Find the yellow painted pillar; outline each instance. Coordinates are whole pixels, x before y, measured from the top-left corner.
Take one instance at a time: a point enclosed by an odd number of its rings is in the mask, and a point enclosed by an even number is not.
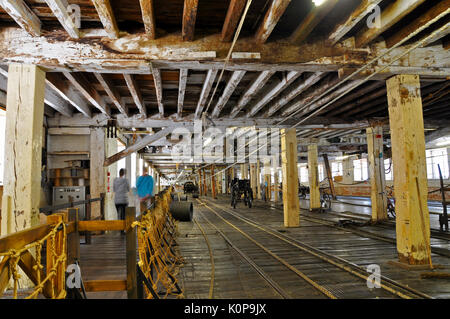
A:
[[[273,197],[274,202],[278,202],[279,198],[279,182],[278,173],[278,169],[276,169],[274,175],[274,199]]]
[[[375,222],[385,220],[387,220],[387,198],[385,194],[385,177],[383,153],[383,133],[381,125],[376,127],[370,127],[366,129],[368,149],[368,153],[369,173],[371,189],[372,219]]]
[[[250,181],[253,194],[253,198],[256,199],[257,197],[257,177],[256,168],[256,164],[250,164]]]
[[[38,225],[40,221],[39,214],[41,187],[41,167],[43,132],[45,79],[45,71],[34,65],[11,63],[9,69],[7,91],[7,103],[5,137],[5,151],[4,180],[2,204],[0,235],[5,235]]]
[[[411,264],[429,264],[430,235],[429,214],[427,203],[427,179],[423,115],[419,76],[415,75],[397,75],[387,80],[387,93],[391,136],[394,183],[396,218],[396,229],[397,249],[400,262]]]
[[[261,173],[260,160],[257,160],[256,169],[256,180],[257,186],[256,184],[257,192],[257,197],[260,201],[261,199]]]
[[[318,169],[318,149],[317,144],[309,144],[308,147],[308,175],[309,179],[310,197],[310,210],[318,209],[321,207],[320,200],[319,180]]]
[[[270,201],[271,197],[271,169],[270,165],[271,163],[270,159],[266,159],[264,163],[264,181],[266,185],[265,190],[266,201]]]
[[[284,227],[295,227],[299,226],[299,213],[298,182],[297,151],[297,144],[296,129],[283,129],[281,132],[281,141],[283,180],[283,199],[284,221]]]

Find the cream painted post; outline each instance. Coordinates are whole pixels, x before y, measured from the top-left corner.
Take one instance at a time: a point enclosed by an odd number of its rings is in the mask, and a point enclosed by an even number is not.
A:
[[[344,158],[342,163],[343,169],[343,176],[342,183],[344,187],[347,185],[352,185],[350,184],[354,183],[354,174],[353,157],[351,156]]]
[[[296,129],[281,129],[282,170],[283,170],[282,176],[283,180],[283,198],[284,220],[284,227],[299,227],[299,213],[298,182],[297,153],[297,144]]]
[[[271,163],[270,158],[266,158],[264,161],[264,169],[263,167],[264,172],[263,177],[264,175],[264,183],[267,184],[266,189],[265,187],[266,200],[269,201],[271,200]]]
[[[256,164],[252,163],[254,164],[250,164],[250,176],[251,186],[253,194],[253,198],[256,199],[257,197],[257,177]]]
[[[392,149],[396,218],[396,229],[397,249],[400,262],[411,264],[429,264],[430,235],[429,214],[427,203],[427,194],[428,190],[427,179],[423,115],[419,76],[415,75],[397,75],[387,80],[387,93]]]
[[[310,210],[318,209],[321,207],[320,198],[319,182],[318,169],[318,149],[317,144],[309,144],[308,147],[308,175],[309,179],[310,197]]]
[[[104,168],[104,174],[105,182],[104,180],[105,189],[104,187],[105,199],[105,220],[117,220],[118,217],[114,202],[114,195],[113,186],[114,180],[117,176],[117,162],[116,162]],[[105,154],[106,158],[115,154],[118,152],[118,143],[117,138],[107,138],[105,133],[105,140],[104,138],[105,148]]]
[[[4,180],[1,219],[1,236],[16,232],[39,224],[39,210],[41,187],[41,169],[43,130],[45,80],[46,74],[39,66],[13,63],[9,65],[7,92],[7,103],[5,137],[5,145]]]
[[[103,128],[92,128],[90,136],[90,195],[92,199],[99,198],[101,193],[105,192],[105,170],[103,166],[105,158],[105,132]],[[101,212],[101,201],[96,201],[91,203],[91,218],[93,219],[101,216]]]
[[[276,168],[274,174],[274,196],[273,200],[274,202],[278,202],[279,198],[279,190],[278,192],[279,184],[279,178],[278,173],[279,175],[278,168]]]
[[[385,176],[383,154],[383,133],[381,125],[376,127],[370,127],[366,129],[368,149],[369,172],[371,188],[372,217],[372,221],[376,222],[379,221],[387,220],[387,198],[385,194]]]
[[[257,199],[261,200],[261,173],[260,160],[257,160],[256,168],[256,172],[257,194]]]

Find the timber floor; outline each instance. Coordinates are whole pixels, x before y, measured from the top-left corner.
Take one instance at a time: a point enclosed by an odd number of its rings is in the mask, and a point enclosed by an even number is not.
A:
[[[212,251],[214,264],[214,290],[210,290],[212,269],[211,257],[204,235],[195,222],[180,222],[178,242],[180,251],[186,262],[179,275],[179,280],[183,286],[186,298],[209,298],[211,293],[213,298],[283,298],[281,294],[271,285],[223,238],[218,229],[227,237],[229,241],[255,263],[259,269],[285,292],[284,298],[326,298],[328,297],[301,278],[218,216],[220,216],[259,242],[268,250],[333,294],[336,298],[398,298],[398,296],[380,288],[368,289],[366,281],[309,254],[231,215],[227,211],[236,212],[241,216],[276,230],[280,233],[315,248],[363,267],[375,264],[380,266],[381,275],[435,298],[450,298],[450,279],[421,279],[421,274],[430,270],[406,270],[390,264],[391,261],[397,261],[397,253],[395,243],[380,240],[348,229],[336,228],[311,218],[307,220],[308,216],[336,223],[343,218],[334,214],[318,213],[314,216],[306,210],[302,209],[300,213],[301,227],[293,228],[284,228],[282,206],[255,200],[253,207],[249,210],[241,201],[235,210],[231,209],[229,197],[224,195],[213,201],[210,197],[200,197],[200,201],[194,200],[194,217],[205,233]],[[364,226],[357,229],[371,232],[390,239],[395,239],[395,229],[391,227]],[[450,257],[432,253],[433,265],[440,264],[444,269],[434,270],[441,272],[450,272]],[[432,244],[448,252],[450,248],[448,240],[442,239],[432,239]],[[210,208],[214,209],[218,215],[212,212]]]
[[[80,266],[83,280],[126,280],[126,265],[125,236],[116,231],[114,231],[104,235],[92,236],[92,242],[90,245],[80,244]],[[127,299],[127,291],[113,291],[111,292],[87,292],[87,299]]]

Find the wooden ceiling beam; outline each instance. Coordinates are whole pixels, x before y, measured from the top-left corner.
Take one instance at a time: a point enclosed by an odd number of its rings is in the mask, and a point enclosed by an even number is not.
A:
[[[80,31],[75,25],[67,10],[69,4],[67,0],[45,0],[47,4],[52,11],[54,15],[58,20],[63,27],[67,32],[71,38],[77,39],[80,38]]]
[[[314,6],[313,8],[306,17],[295,30],[290,37],[290,41],[297,44],[305,41],[309,35],[314,29],[322,20],[334,7],[339,0],[328,0],[320,6]]]
[[[327,74],[322,72],[316,72],[300,83],[284,94],[272,105],[270,107],[267,112],[262,116],[266,118],[273,115],[280,109],[289,102],[323,78]]]
[[[262,71],[255,79],[245,91],[244,93],[240,98],[235,106],[232,110],[229,116],[232,118],[236,117],[241,110],[248,104],[253,97],[255,97],[258,92],[263,88],[266,83],[275,72],[276,71]]]
[[[0,5],[14,20],[18,24],[29,34],[36,37],[41,35],[41,21],[36,15],[28,6],[24,0],[0,0]]]
[[[106,32],[111,39],[119,39],[119,31],[115,17],[109,0],[91,0],[96,8],[97,12]]]
[[[147,117],[147,113],[144,101],[143,100],[140,90],[133,75],[131,74],[123,74],[125,80],[128,88],[133,99],[135,104],[139,110],[141,116],[145,118]]]
[[[218,70],[214,69],[210,69],[207,73],[202,89],[195,113],[195,118],[198,119],[200,118],[204,108],[206,102],[212,87],[214,83],[214,81],[218,72]]]
[[[163,93],[163,89],[162,82],[161,73],[160,69],[152,67],[152,73],[154,81],[156,94],[159,112],[160,116],[164,118],[164,114]]]
[[[356,47],[362,47],[367,45],[375,39],[385,31],[398,22],[412,11],[426,0],[397,0],[392,3],[382,11],[379,20],[381,24],[379,28],[365,28],[358,33],[355,38]]]
[[[178,98],[178,105],[177,112],[178,118],[181,118],[182,116],[184,100],[186,88],[188,73],[188,69],[180,69],[179,81]]]
[[[196,19],[198,4],[198,0],[184,0],[183,18],[182,25],[182,40],[185,41],[192,41],[194,40],[195,28]]]
[[[235,71],[231,76],[224,90],[222,95],[219,99],[212,112],[212,117],[215,118],[219,117],[219,116],[232,94],[235,90],[243,77],[245,75],[246,71]]]
[[[406,24],[399,30],[386,38],[386,43],[387,47],[391,47],[413,33],[424,25],[428,23],[433,20],[437,21],[447,15],[450,11],[450,0],[442,0],[438,4],[431,6],[428,10],[408,24]]]
[[[75,108],[85,116],[89,118],[93,116],[90,108],[87,102],[78,94],[73,87],[59,77],[57,73],[49,73],[49,71],[46,75],[46,84],[57,93],[65,100],[67,101]]]
[[[281,81],[276,84],[265,93],[260,100],[259,99],[246,115],[247,117],[251,117],[256,115],[262,108],[291,84],[303,73],[301,72],[291,71],[286,74]]]
[[[153,0],[139,0],[140,2],[141,11],[144,24],[145,28],[146,34],[150,39],[155,39],[156,37],[155,14],[154,16]]]
[[[85,78],[80,74],[75,75],[75,73],[63,72],[64,75],[81,94],[93,105],[105,115],[110,116],[111,114],[109,107],[106,104],[103,98],[99,94]]]
[[[126,116],[128,116],[128,109],[124,102],[119,93],[114,87],[111,82],[111,81],[106,78],[105,75],[98,73],[94,73],[94,74],[96,78],[102,86],[107,94],[111,99],[119,111]]]
[[[230,42],[233,38],[236,28],[238,24],[246,3],[246,0],[231,0],[228,8],[227,13],[224,24],[222,29],[221,36],[222,41],[226,42]]]
[[[258,43],[265,43],[269,37],[279,20],[287,8],[291,0],[272,0],[270,6],[267,11],[255,35],[255,41]]]
[[[328,41],[333,45],[339,41],[348,33],[364,18],[371,12],[375,9],[374,8],[383,0],[363,0],[359,5],[349,16],[342,24],[338,24],[331,33],[328,37]]]

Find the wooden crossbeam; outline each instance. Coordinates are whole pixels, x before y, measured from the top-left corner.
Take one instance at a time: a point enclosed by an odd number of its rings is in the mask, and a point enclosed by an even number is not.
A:
[[[18,24],[32,36],[41,36],[41,21],[28,6],[24,0],[0,0],[0,5],[16,22]]]
[[[450,0],[444,0],[433,6],[431,6],[428,10],[408,24],[405,24],[401,29],[389,36],[386,40],[386,44],[389,48],[394,45],[403,39],[407,37],[421,27],[427,23],[433,20],[437,21],[450,13]],[[435,41],[432,38],[431,42],[427,41],[430,43]]]
[[[188,73],[188,69],[180,69],[179,82],[178,102],[178,108],[177,110],[178,118],[182,117],[183,106],[185,93],[187,80]]]
[[[46,85],[57,93],[64,99],[68,102],[86,117],[92,117],[92,113],[90,108],[86,101],[76,92],[73,87],[66,82],[61,80],[56,73],[46,73]]]
[[[169,127],[161,130],[154,134],[146,136],[125,149],[105,159],[104,163],[104,167],[106,167],[131,154],[140,150],[149,144],[154,142],[166,136],[172,132],[173,127]]]
[[[53,13],[60,23],[70,36],[72,38],[78,39],[80,36],[80,32],[74,23],[67,10],[68,5],[69,5],[67,0],[45,0],[47,4]]]
[[[325,73],[321,72],[316,72],[303,81],[281,96],[267,111],[264,115],[265,118],[269,117],[276,113],[280,109],[290,101],[296,97],[316,83],[326,75]]]
[[[246,0],[231,0],[228,9],[224,24],[222,30],[221,35],[222,41],[226,42],[230,42],[232,39],[235,31],[238,24],[246,3]]]
[[[203,85],[199,100],[196,109],[195,114],[195,118],[200,118],[202,112],[210,92],[217,74],[219,70],[211,69],[209,70],[208,70],[206,78]]]
[[[434,42],[444,38],[445,37],[450,34],[450,22],[447,22],[446,24],[446,28],[443,29],[439,32],[427,39],[421,46],[424,47]]]
[[[153,0],[139,0],[141,8],[142,16],[147,36],[151,39],[155,39],[156,35],[155,19],[153,5]]]
[[[120,112],[126,116],[128,116],[128,109],[126,105],[122,101],[122,99],[118,91],[115,89],[110,80],[109,80],[103,75],[99,73],[94,73],[95,76],[99,82],[105,90],[108,96],[109,96]]]
[[[74,73],[67,72],[63,72],[64,75],[81,94],[92,104],[104,114],[110,116],[110,110],[103,99],[99,94],[87,81],[83,76],[79,74],[76,77]]]
[[[147,113],[144,101],[143,100],[140,90],[133,75],[129,74],[125,74],[123,75],[131,95],[140,113],[143,117],[147,117]]]
[[[265,15],[263,20],[258,29],[255,35],[255,42],[262,43],[266,42],[279,20],[287,8],[291,0],[273,0]]]
[[[230,114],[230,118],[235,118],[238,114],[262,88],[270,78],[275,72],[270,70],[261,72],[249,86],[245,91],[238,101],[239,102],[235,105]]]
[[[368,44],[408,14],[425,1],[423,0],[397,0],[384,9],[381,13],[379,20],[381,24],[379,28],[366,28],[361,31],[357,34],[355,38],[355,42],[357,47],[362,47]]]
[[[156,94],[159,112],[160,116],[164,117],[163,93],[162,81],[160,69],[152,67],[152,73],[154,81]]]
[[[255,115],[269,102],[279,94],[286,88],[296,80],[303,72],[290,71],[292,72],[287,73],[284,78],[280,81],[266,93],[263,96],[249,111],[246,116],[251,117]]]
[[[219,99],[217,103],[212,112],[212,117],[216,118],[219,117],[220,113],[225,106],[234,91],[243,77],[245,75],[246,71],[235,71],[230,78],[224,90],[222,95]]]
[[[338,24],[328,37],[329,42],[332,44],[336,43],[340,40],[349,32],[365,17],[383,0],[363,0],[359,5],[349,16],[342,24]]]
[[[91,221],[79,221],[78,224],[78,231],[112,231],[125,230],[125,222],[122,220],[95,220]]]
[[[320,95],[322,94],[331,87],[336,84],[339,80],[338,78],[334,78],[336,79],[326,81],[326,82],[322,84],[316,89],[312,91],[308,91],[306,95],[304,96],[299,100],[297,100],[282,111],[281,116],[284,117],[288,116],[295,112],[300,108],[306,104],[312,101],[315,97]]]
[[[339,0],[328,0],[323,4],[313,8],[306,17],[295,30],[290,36],[290,40],[294,43],[300,43],[306,40],[307,37],[322,20],[334,7]]]
[[[95,7],[106,32],[111,39],[117,39],[119,36],[119,31],[115,17],[109,0],[92,0]]]
[[[198,4],[198,0],[184,0],[183,18],[182,27],[182,37],[183,41],[190,41],[194,40],[195,27],[196,19]]]

